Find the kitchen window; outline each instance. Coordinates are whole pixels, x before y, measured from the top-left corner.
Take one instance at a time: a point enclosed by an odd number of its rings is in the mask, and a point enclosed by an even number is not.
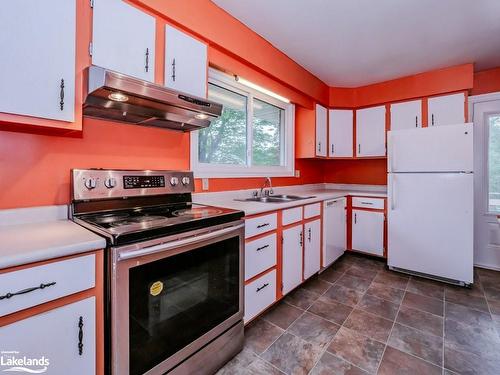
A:
[[[196,177],[226,177],[293,176],[294,172],[294,105],[262,92],[238,81],[232,76],[210,69],[209,73],[208,98],[223,105],[222,115],[207,128],[191,133],[191,165]]]

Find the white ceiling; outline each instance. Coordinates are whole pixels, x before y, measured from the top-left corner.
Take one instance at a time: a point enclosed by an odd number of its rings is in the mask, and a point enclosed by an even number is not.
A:
[[[248,26],[330,86],[355,87],[458,64],[474,62],[476,71],[500,66],[500,0],[212,0],[219,6]]]

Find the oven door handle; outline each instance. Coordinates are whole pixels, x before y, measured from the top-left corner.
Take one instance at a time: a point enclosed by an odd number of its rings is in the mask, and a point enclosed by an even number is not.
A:
[[[125,260],[149,255],[154,254],[160,252],[167,251],[172,249],[187,246],[199,242],[204,241],[218,237],[237,230],[243,228],[244,224],[239,225],[230,227],[200,235],[157,245],[141,249],[118,254],[118,260]]]

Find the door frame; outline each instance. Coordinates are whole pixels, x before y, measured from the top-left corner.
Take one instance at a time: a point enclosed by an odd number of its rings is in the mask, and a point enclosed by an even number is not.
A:
[[[488,196],[487,192],[488,180],[488,173],[486,165],[488,158],[488,151],[486,146],[488,139],[488,130],[474,122],[474,108],[475,104],[484,103],[492,101],[500,101],[500,91],[491,93],[471,96],[468,97],[468,121],[474,123],[474,135],[475,139],[474,144],[475,149],[480,146],[479,152],[474,152],[475,161],[474,165],[481,165],[481,170],[474,168],[475,177],[481,180],[475,181],[474,202],[475,200],[474,209],[474,249],[475,255],[474,264],[480,267],[500,270],[500,255],[495,265],[490,263],[486,264],[482,261],[477,262],[477,256],[481,250],[482,246],[480,242],[481,238],[479,225],[484,225],[485,222],[494,224],[497,219],[500,227],[500,214],[492,213],[488,211]],[[481,187],[479,192],[476,190],[478,185]],[[482,140],[478,141],[479,137]]]

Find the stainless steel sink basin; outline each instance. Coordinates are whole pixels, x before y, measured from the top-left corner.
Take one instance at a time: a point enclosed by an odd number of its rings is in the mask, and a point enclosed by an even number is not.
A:
[[[288,195],[270,195],[272,196],[260,197],[256,197],[244,199],[235,199],[238,201],[260,202],[263,203],[281,203],[299,200],[311,198],[314,198],[314,196],[308,196],[302,197],[304,196]]]

